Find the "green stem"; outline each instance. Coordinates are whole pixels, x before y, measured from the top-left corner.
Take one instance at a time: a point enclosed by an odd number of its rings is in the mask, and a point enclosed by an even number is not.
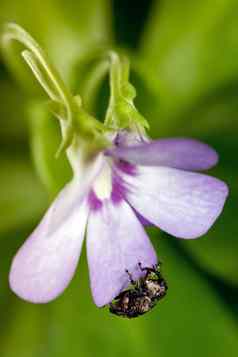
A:
[[[108,61],[104,60],[98,63],[89,74],[88,79],[84,87],[83,95],[83,99],[85,107],[90,111],[93,110],[95,103],[96,94],[101,83],[103,79],[106,75],[108,71],[109,67],[109,65]]]
[[[22,53],[22,56],[31,69],[38,81],[42,87],[52,100],[52,101],[59,102],[58,97],[56,96],[54,91],[48,83],[47,78],[43,78],[43,73],[41,69],[40,71],[40,63],[38,63],[38,61],[35,55],[28,50],[24,50]]]
[[[33,53],[38,62],[39,62],[49,78],[55,90],[55,95],[65,103],[69,103],[71,99],[70,93],[66,87],[57,70],[51,64],[49,60],[44,52],[40,47],[36,41],[22,28],[16,24],[12,23],[8,23],[10,24],[5,25],[4,31],[2,39],[3,49],[7,52],[11,51],[12,41],[15,40],[21,43]],[[54,100],[56,98],[50,98]]]

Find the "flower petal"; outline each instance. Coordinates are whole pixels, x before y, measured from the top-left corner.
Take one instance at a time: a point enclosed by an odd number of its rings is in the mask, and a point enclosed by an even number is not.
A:
[[[73,204],[75,185],[71,183],[67,185],[52,205],[37,228],[18,251],[13,261],[10,273],[10,285],[12,289],[17,295],[26,300],[35,303],[45,303],[52,300],[62,293],[73,277],[78,261],[84,236],[88,213],[88,208],[83,197],[78,197],[77,205]]]
[[[130,206],[123,200],[115,206],[110,200],[105,201],[101,209],[91,213],[89,217],[87,239],[87,249],[91,286],[93,297],[96,305],[100,307],[105,305],[112,301],[121,291],[129,285],[129,278],[126,269],[130,272],[136,281],[142,274],[137,263],[141,262],[143,266],[151,266],[157,263],[156,254],[142,226],[138,220]]]
[[[170,139],[161,139],[156,141],[146,142],[127,147],[125,146],[121,146],[110,149],[106,151],[107,155],[113,156],[135,164],[147,166],[164,166],[187,170],[206,170],[217,164],[218,156],[216,152],[210,147],[208,145],[193,139],[175,138]]]
[[[137,175],[133,177],[124,174],[123,178],[128,187],[127,199],[132,206],[143,216],[151,222],[170,234],[180,238],[187,238],[189,239],[196,238],[206,233],[220,214],[223,208],[224,203],[228,193],[228,189],[225,183],[215,178],[201,174],[188,172],[171,168],[161,167],[138,167]]]

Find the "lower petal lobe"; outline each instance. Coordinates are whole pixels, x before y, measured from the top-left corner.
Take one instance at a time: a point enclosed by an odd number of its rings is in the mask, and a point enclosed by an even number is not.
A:
[[[141,224],[130,206],[123,200],[115,204],[112,200],[105,200],[102,205],[101,209],[91,212],[88,220],[87,239],[87,250],[91,287],[94,300],[97,306],[104,306],[113,300],[122,290],[128,286],[130,282],[126,269],[132,274],[133,279],[137,280],[142,274],[137,263],[141,262],[143,266],[153,266],[157,261],[156,254],[150,241]]]
[[[71,184],[66,186],[59,196],[51,206],[39,225],[18,251],[13,261],[10,274],[10,285],[12,289],[17,295],[26,300],[35,303],[45,303],[52,300],[62,293],[73,277],[79,259],[87,221],[89,209],[83,197],[76,197],[78,200],[77,204],[71,200],[71,195],[75,188]]]

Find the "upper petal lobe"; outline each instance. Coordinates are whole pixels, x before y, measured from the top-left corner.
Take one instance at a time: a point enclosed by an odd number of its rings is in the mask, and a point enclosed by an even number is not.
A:
[[[135,145],[127,146],[119,146],[106,151],[107,155],[113,156],[137,165],[152,166],[164,166],[193,171],[208,169],[216,165],[218,158],[217,153],[210,147],[208,145],[193,139],[177,138],[173,138],[169,139],[163,139],[147,142],[143,142]]]
[[[137,167],[137,175],[133,176],[123,175],[124,181],[128,186],[127,198],[130,204],[144,217],[163,230],[176,237],[181,238],[196,238],[206,233],[215,221],[221,212],[228,193],[228,189],[225,183],[213,177],[201,174],[163,167]]]

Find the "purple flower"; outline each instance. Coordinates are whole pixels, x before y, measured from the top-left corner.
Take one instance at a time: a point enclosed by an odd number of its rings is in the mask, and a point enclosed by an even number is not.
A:
[[[221,212],[229,190],[225,183],[213,177],[191,171],[208,169],[217,163],[217,153],[205,144],[189,139],[164,139],[155,141],[139,140],[122,132],[115,138],[113,147],[98,155],[84,171],[83,176],[76,175],[72,181],[63,189],[51,206],[39,225],[15,256],[10,273],[10,284],[13,291],[23,299],[36,303],[45,303],[52,300],[64,291],[74,275],[81,251],[84,236],[87,229],[87,238],[86,243],[92,293],[96,306],[103,306],[113,300],[121,290],[128,286],[129,280],[126,268],[130,271],[134,279],[138,279],[141,274],[138,262],[145,266],[153,266],[157,261],[156,254],[143,227],[143,223],[149,222],[175,237],[189,239],[197,238],[207,232]]]

